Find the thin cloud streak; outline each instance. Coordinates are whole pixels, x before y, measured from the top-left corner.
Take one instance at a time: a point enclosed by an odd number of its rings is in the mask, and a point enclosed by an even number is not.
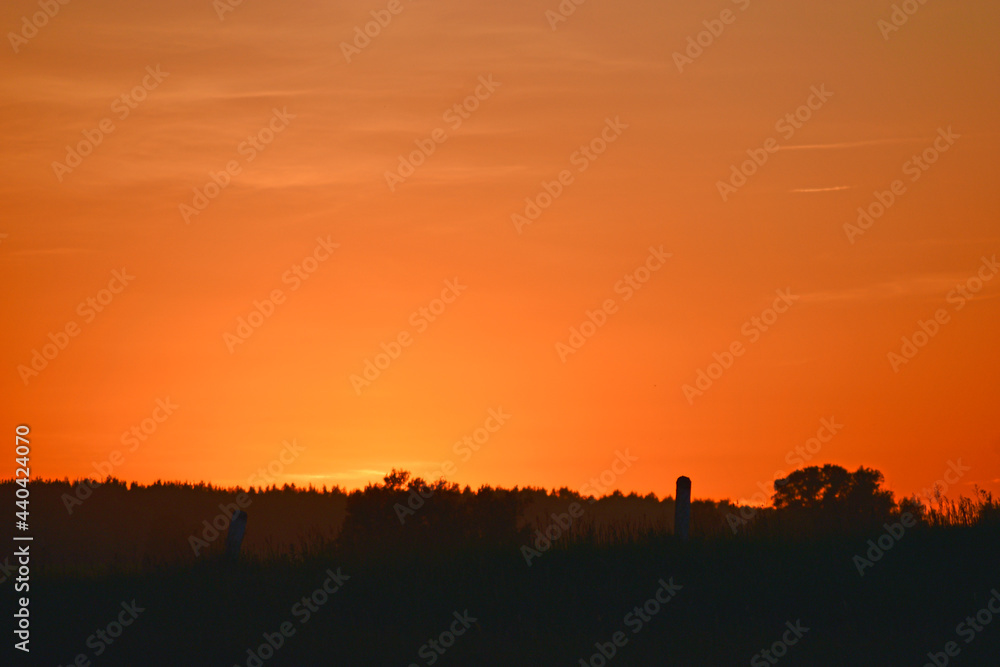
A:
[[[779,146],[779,150],[820,150],[850,148],[890,144],[925,143],[929,140],[926,138],[895,138],[891,139],[881,139],[819,144],[806,144]]]
[[[852,189],[854,186],[843,185],[841,186],[837,186],[814,188],[801,188],[790,190],[791,193],[812,193],[821,192],[838,191]]]
[[[800,295],[803,302],[824,303],[829,302],[875,300],[916,297],[941,297],[970,278],[975,272],[956,273],[921,276],[878,283],[866,286],[813,292]],[[974,299],[991,298],[998,296],[993,285],[986,283],[983,291],[975,295]]]

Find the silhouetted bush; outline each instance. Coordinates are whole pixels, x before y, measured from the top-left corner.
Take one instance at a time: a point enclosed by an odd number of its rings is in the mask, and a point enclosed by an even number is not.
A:
[[[513,545],[527,539],[526,529],[517,527],[521,502],[516,488],[511,491],[484,486],[474,493],[468,486],[463,490],[456,484],[439,480],[430,484],[419,478],[411,478],[409,472],[394,470],[384,477],[384,484],[368,484],[365,489],[351,493],[347,500],[347,516],[337,541],[339,548],[356,550],[387,549],[397,551],[420,551],[461,548],[473,545],[488,546]]]

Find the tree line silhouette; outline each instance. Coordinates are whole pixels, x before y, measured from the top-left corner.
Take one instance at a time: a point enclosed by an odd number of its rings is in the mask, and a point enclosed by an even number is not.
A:
[[[774,641],[786,622],[801,618],[811,630],[781,664],[840,665],[919,664],[953,636],[955,622],[980,609],[996,582],[1000,537],[997,503],[984,491],[971,498],[893,499],[877,470],[820,466],[796,471],[777,483],[769,507],[746,507],[727,501],[692,501],[691,538],[683,543],[673,535],[673,498],[617,492],[597,498],[566,489],[463,487],[443,480],[427,481],[399,469],[359,490],[276,487],[240,489],[198,484],[127,484],[111,478],[93,486],[80,504],[66,501],[81,489],[69,480],[32,482],[32,611],[38,664],[69,664],[86,647],[84,640],[133,600],[146,611],[99,659],[107,665],[258,665],[249,654],[293,616],[290,611],[336,571],[350,578],[263,665],[275,666],[426,664],[417,651],[466,609],[477,620],[436,665],[576,665],[624,627],[623,620],[665,580],[681,585],[675,598],[622,647],[616,665],[742,664]],[[196,557],[188,541],[233,508],[240,495],[249,518],[243,552],[235,564],[221,558],[224,534]],[[995,664],[1000,633],[984,633],[962,651],[963,664]],[[0,602],[10,607],[17,564],[0,551]],[[888,545],[882,525],[908,512],[914,517],[898,544]],[[520,548],[538,544],[539,533],[553,536],[543,554],[527,564]],[[552,529],[574,504],[583,510],[566,530]],[[13,498],[13,482],[0,483]],[[856,559],[867,560],[862,577]]]
[[[485,485],[476,490],[443,480],[430,482],[395,468],[379,482],[356,490],[271,485],[247,489],[249,519],[243,551],[251,558],[292,557],[335,550],[378,551],[444,550],[473,546],[517,546],[529,544],[574,502],[581,508],[581,517],[559,533],[558,548],[580,543],[613,544],[673,534],[674,498],[616,492],[596,499],[565,488],[550,491],[529,487],[506,489]],[[205,550],[191,545],[221,526],[223,534],[235,498],[243,489],[184,483],[127,484],[110,476],[105,480],[40,480],[32,483],[33,529],[40,544],[53,547],[45,565],[52,568],[140,569],[157,565],[193,561],[220,553],[224,539],[212,539]],[[908,512],[920,526],[998,525],[1000,504],[987,492],[977,489],[973,498],[904,498],[897,503],[879,471],[861,466],[854,473],[834,464],[802,468],[775,482],[771,507],[744,507],[729,501],[693,500],[691,535],[698,540],[749,537],[780,537],[788,539],[868,533]],[[11,495],[11,479],[0,484]]]

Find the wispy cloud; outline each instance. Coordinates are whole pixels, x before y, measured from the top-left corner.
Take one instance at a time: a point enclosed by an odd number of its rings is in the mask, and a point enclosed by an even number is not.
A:
[[[23,249],[12,252],[10,256],[24,256],[28,257],[50,255],[58,256],[93,252],[93,250],[86,248],[62,247],[54,247],[52,248],[41,248]]]
[[[956,272],[945,274],[930,274],[897,279],[868,285],[810,292],[800,295],[803,301],[818,303],[846,301],[880,300],[904,298],[941,297],[958,285],[965,282],[970,276],[969,272]],[[985,289],[974,297],[977,299],[994,298],[1000,295],[992,284],[987,283]]]
[[[387,472],[383,470],[363,469],[356,469],[347,471],[313,474],[287,474],[283,476],[292,479],[315,480],[327,479],[334,480],[348,479],[353,480],[366,478],[372,475],[383,475]]]
[[[821,144],[810,144],[790,145],[780,146],[778,150],[815,150],[838,149],[862,147],[876,145],[914,143],[925,143],[929,140],[926,138],[890,138],[888,139],[878,139],[843,142],[837,142]]]
[[[844,185],[839,186],[824,187],[812,188],[799,188],[790,190],[791,193],[809,193],[822,192],[837,191],[850,189],[854,186]]]

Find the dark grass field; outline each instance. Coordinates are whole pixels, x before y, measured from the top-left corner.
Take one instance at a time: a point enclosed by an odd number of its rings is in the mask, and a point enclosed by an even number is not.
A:
[[[30,661],[16,655],[9,664],[70,665],[80,653],[94,665],[552,665],[924,665],[951,640],[960,648],[948,665],[1000,665],[1000,615],[972,636],[956,634],[956,626],[985,607],[993,589],[1000,589],[1000,534],[993,528],[913,528],[860,577],[852,558],[868,549],[865,537],[787,541],[743,538],[694,539],[682,545],[669,536],[651,536],[623,544],[597,546],[582,539],[555,546],[527,565],[517,548],[445,550],[430,542],[412,551],[389,553],[329,550],[298,561],[288,559],[252,560],[229,566],[217,559],[129,575],[37,577],[31,584],[33,630]],[[112,622],[133,599],[142,611],[111,645],[89,637]],[[314,611],[299,603],[322,588],[329,571],[341,575],[337,592],[315,596]],[[655,596],[662,580],[676,588],[665,604],[649,604],[645,619],[633,612]],[[759,654],[784,637],[796,640],[772,663]],[[266,632],[279,647],[260,660],[249,653],[267,645]],[[11,587],[2,589],[3,608],[12,609]],[[436,652],[428,643],[433,639],[451,645]],[[278,639],[282,624],[295,632]],[[788,633],[788,623],[798,627],[800,636]]]
[[[873,471],[809,468],[775,492],[775,508],[739,508],[727,502],[692,501],[690,541],[674,536],[674,499],[619,494],[585,498],[568,490],[462,488],[442,481],[430,485],[396,470],[381,484],[353,492],[269,487],[248,492],[246,536],[238,559],[224,555],[225,524],[203,549],[193,539],[243,492],[204,485],[157,484],[146,487],[105,480],[82,505],[66,505],[69,482],[34,482],[29,581],[18,581],[16,556],[0,559],[0,598],[8,622],[3,665],[146,665],[243,667],[336,665],[427,666],[781,665],[1000,666],[1000,507],[988,493],[955,503],[939,498],[936,510],[906,498],[897,505]],[[14,650],[15,597],[30,597],[30,654]],[[825,478],[823,502],[815,505],[815,483]]]

